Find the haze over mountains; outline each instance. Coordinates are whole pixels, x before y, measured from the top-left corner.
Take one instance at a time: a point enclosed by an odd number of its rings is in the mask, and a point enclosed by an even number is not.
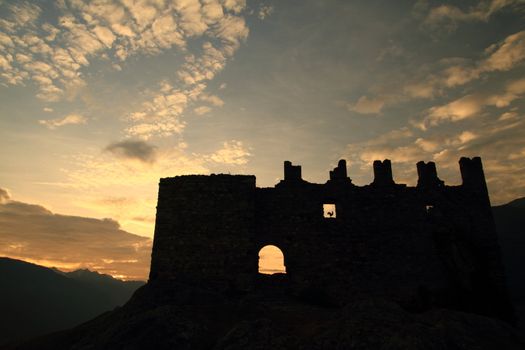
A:
[[[68,273],[21,261],[7,258],[0,258],[0,277],[1,281],[0,296],[0,346],[12,341],[20,340],[58,330],[72,327],[123,304],[128,300],[133,292],[145,282],[135,281],[120,281],[109,276],[86,270],[78,270]]]

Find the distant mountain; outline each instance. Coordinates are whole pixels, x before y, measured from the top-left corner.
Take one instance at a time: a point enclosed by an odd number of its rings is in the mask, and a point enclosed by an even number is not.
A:
[[[493,213],[499,237],[499,241],[502,252],[503,260],[505,267],[509,292],[517,311],[521,328],[525,331],[525,198],[520,198],[504,205],[493,207]]]
[[[70,272],[64,272],[54,269],[58,272],[69,278],[89,284],[96,289],[107,295],[110,299],[110,301],[116,305],[122,305],[129,300],[134,291],[145,283],[142,281],[124,281],[116,279],[111,276],[99,273],[95,271],[91,271],[87,269],[81,269]]]
[[[145,283],[136,281],[128,282],[118,280],[111,277],[87,270],[79,270],[68,273],[21,261],[7,258],[0,258],[0,345],[59,330],[72,327],[123,304],[130,298],[134,291]]]

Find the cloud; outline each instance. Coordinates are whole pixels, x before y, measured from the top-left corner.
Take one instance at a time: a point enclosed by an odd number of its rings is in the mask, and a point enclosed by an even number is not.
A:
[[[227,10],[232,11],[235,13],[239,13],[245,9],[246,5],[246,0],[221,0],[221,3]]]
[[[224,105],[224,101],[222,99],[215,95],[209,95],[204,93],[200,95],[199,99],[202,101],[207,102],[214,106],[221,107]]]
[[[46,126],[47,128],[52,129],[52,130],[65,125],[69,125],[86,124],[87,122],[87,118],[77,114],[70,114],[62,118],[59,118],[47,120],[39,120],[39,123]]]
[[[507,37],[503,40],[488,47],[485,50],[484,56],[476,61],[456,58],[454,59],[445,59],[441,61],[445,67],[436,74],[432,75],[426,80],[427,89],[437,90],[441,90],[445,88],[452,88],[464,85],[470,82],[481,78],[485,74],[500,71],[508,71],[514,68],[525,60],[525,31],[520,31]]]
[[[270,5],[261,5],[257,14],[257,15],[260,20],[264,20],[274,12],[274,7]]]
[[[113,66],[133,55],[157,55],[175,47],[181,52],[190,53],[188,42],[203,39],[217,41],[221,52],[229,58],[248,35],[248,29],[241,15],[246,6],[245,1],[191,0],[169,2],[161,1],[137,1],[107,2],[80,0],[66,0],[51,5],[54,9],[48,9],[46,3],[38,5],[22,2],[11,5],[0,3],[0,70],[0,78],[5,84],[20,85],[30,80],[38,86],[37,97],[46,101],[55,102],[75,94],[85,85],[85,70],[94,61],[100,59],[109,60]],[[208,70],[216,71],[223,68],[210,65]],[[56,16],[41,16],[45,11]]]
[[[523,0],[484,0],[478,2],[477,5],[469,7],[467,10],[463,10],[455,6],[446,4],[437,6],[430,9],[424,19],[423,24],[434,29],[441,29],[443,28],[448,31],[454,31],[457,27],[458,23],[463,22],[486,22],[495,13],[507,7],[523,7]]]
[[[132,159],[147,163],[151,163],[155,162],[156,158],[156,146],[151,145],[144,141],[138,140],[126,140],[114,143],[107,146],[105,150],[110,152],[122,158],[127,159]]]
[[[512,69],[525,60],[525,31],[520,31],[505,38],[504,40],[492,45],[485,50],[486,57],[482,58],[476,62],[472,62],[468,60],[444,60],[445,65],[450,62],[451,65],[443,69],[438,75],[437,79],[433,78],[433,82],[437,89],[445,87],[450,88],[463,85],[479,78],[485,73],[489,73],[497,71],[507,71]]]
[[[399,83],[394,82],[386,93],[383,86],[374,86],[370,91],[382,91],[381,95],[375,97],[361,96],[357,103],[348,105],[348,109],[361,113],[380,113],[385,106],[409,101],[413,99],[431,99],[446,95],[448,90],[460,87],[484,78],[491,74],[509,71],[516,69],[525,61],[525,30],[509,35],[504,39],[489,46],[476,59],[455,57],[449,58],[443,58],[436,62],[425,64],[410,72],[410,76],[406,76],[402,79],[398,79]]]
[[[142,104],[142,108],[129,114],[128,120],[133,124],[125,130],[129,136],[142,138],[146,140],[155,136],[165,137],[175,134],[181,134],[187,124],[182,120],[182,116],[187,107],[199,100],[207,102],[215,106],[221,106],[225,103],[217,96],[205,93],[207,82],[213,79],[217,73],[224,69],[228,58],[236,49],[239,42],[243,37],[243,31],[235,33],[239,28],[234,27],[229,29],[228,39],[223,47],[216,47],[209,41],[202,43],[200,55],[196,56],[192,54],[186,56],[186,61],[177,72],[180,88],[174,88],[169,81],[161,81],[159,91],[150,93],[151,97]],[[209,107],[195,107],[196,114],[207,112]],[[243,21],[242,28],[246,28]]]
[[[0,188],[0,204],[4,204],[8,202],[6,201],[9,201],[11,197],[9,193],[6,189]]]
[[[203,115],[209,113],[212,109],[209,107],[205,106],[201,106],[196,108],[195,107],[194,112],[198,115]]]
[[[350,111],[354,111],[361,114],[376,114],[380,113],[385,104],[385,100],[381,98],[369,98],[366,96],[361,96],[356,103],[352,105],[348,103],[347,107]]]
[[[451,121],[453,122],[472,117],[481,111],[485,101],[482,97],[475,95],[468,95],[447,104],[441,106],[433,107],[428,110],[428,115],[425,119],[425,124],[434,126],[445,121]]]
[[[138,236],[122,230],[117,222],[110,219],[99,219],[55,214],[43,207],[11,200],[6,202],[0,202],[0,255],[29,261],[66,270],[81,268],[86,268],[122,278],[146,280],[148,275],[151,250],[151,239]],[[6,192],[0,188],[0,193]]]
[[[493,106],[500,108],[509,106],[513,101],[521,98],[525,93],[525,78],[508,83],[501,94],[479,94],[481,93],[467,95],[444,105],[432,107],[426,111],[426,116],[422,122],[418,124],[420,128],[424,130],[431,126],[435,126],[447,122],[456,122],[465,119],[474,117],[480,114],[486,106]]]
[[[142,108],[138,111],[129,114],[128,119],[133,125],[125,129],[129,136],[142,138],[146,140],[150,138],[154,135],[163,136],[169,136],[177,133],[181,133],[185,126],[184,122],[180,120],[181,114],[185,111],[188,101],[191,96],[188,91],[183,91],[175,88],[167,82],[162,82],[159,91],[154,92],[149,100],[142,103]]]
[[[15,5],[7,5],[8,8],[12,14],[12,18],[17,24],[21,25],[25,25],[30,24],[38,18],[42,10],[37,6],[33,4],[29,3],[22,3]]]
[[[241,141],[232,140],[223,142],[223,147],[215,152],[205,157],[214,162],[218,163],[234,165],[243,165],[248,163],[251,154]]]
[[[501,42],[493,45],[486,49],[489,56],[480,63],[479,68],[482,72],[501,71],[506,71],[511,69],[525,59],[525,31],[521,31],[514,34],[510,35]]]

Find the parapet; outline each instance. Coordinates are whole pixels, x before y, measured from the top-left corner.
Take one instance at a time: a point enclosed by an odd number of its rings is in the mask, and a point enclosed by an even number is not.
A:
[[[462,157],[459,162],[461,175],[463,180],[462,187],[479,193],[488,194],[481,158],[477,157],[470,158]],[[416,164],[418,177],[417,187],[421,189],[434,189],[443,188],[446,184],[438,177],[435,163],[431,161],[428,162],[420,161]],[[404,185],[396,185],[393,176],[391,161],[387,159],[382,160],[374,160],[373,165],[374,179],[371,185],[376,187],[397,186],[407,187]],[[333,170],[329,171],[329,179],[328,183],[352,184],[352,180],[348,177],[346,160],[341,159]],[[297,184],[306,182],[302,179],[302,170],[300,165],[292,165],[292,161],[284,161],[284,180],[280,183]]]

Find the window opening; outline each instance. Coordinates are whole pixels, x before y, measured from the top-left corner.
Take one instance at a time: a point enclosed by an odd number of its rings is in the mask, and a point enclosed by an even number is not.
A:
[[[336,205],[334,204],[323,204],[323,214],[324,218],[326,218],[331,219],[336,218]]]

